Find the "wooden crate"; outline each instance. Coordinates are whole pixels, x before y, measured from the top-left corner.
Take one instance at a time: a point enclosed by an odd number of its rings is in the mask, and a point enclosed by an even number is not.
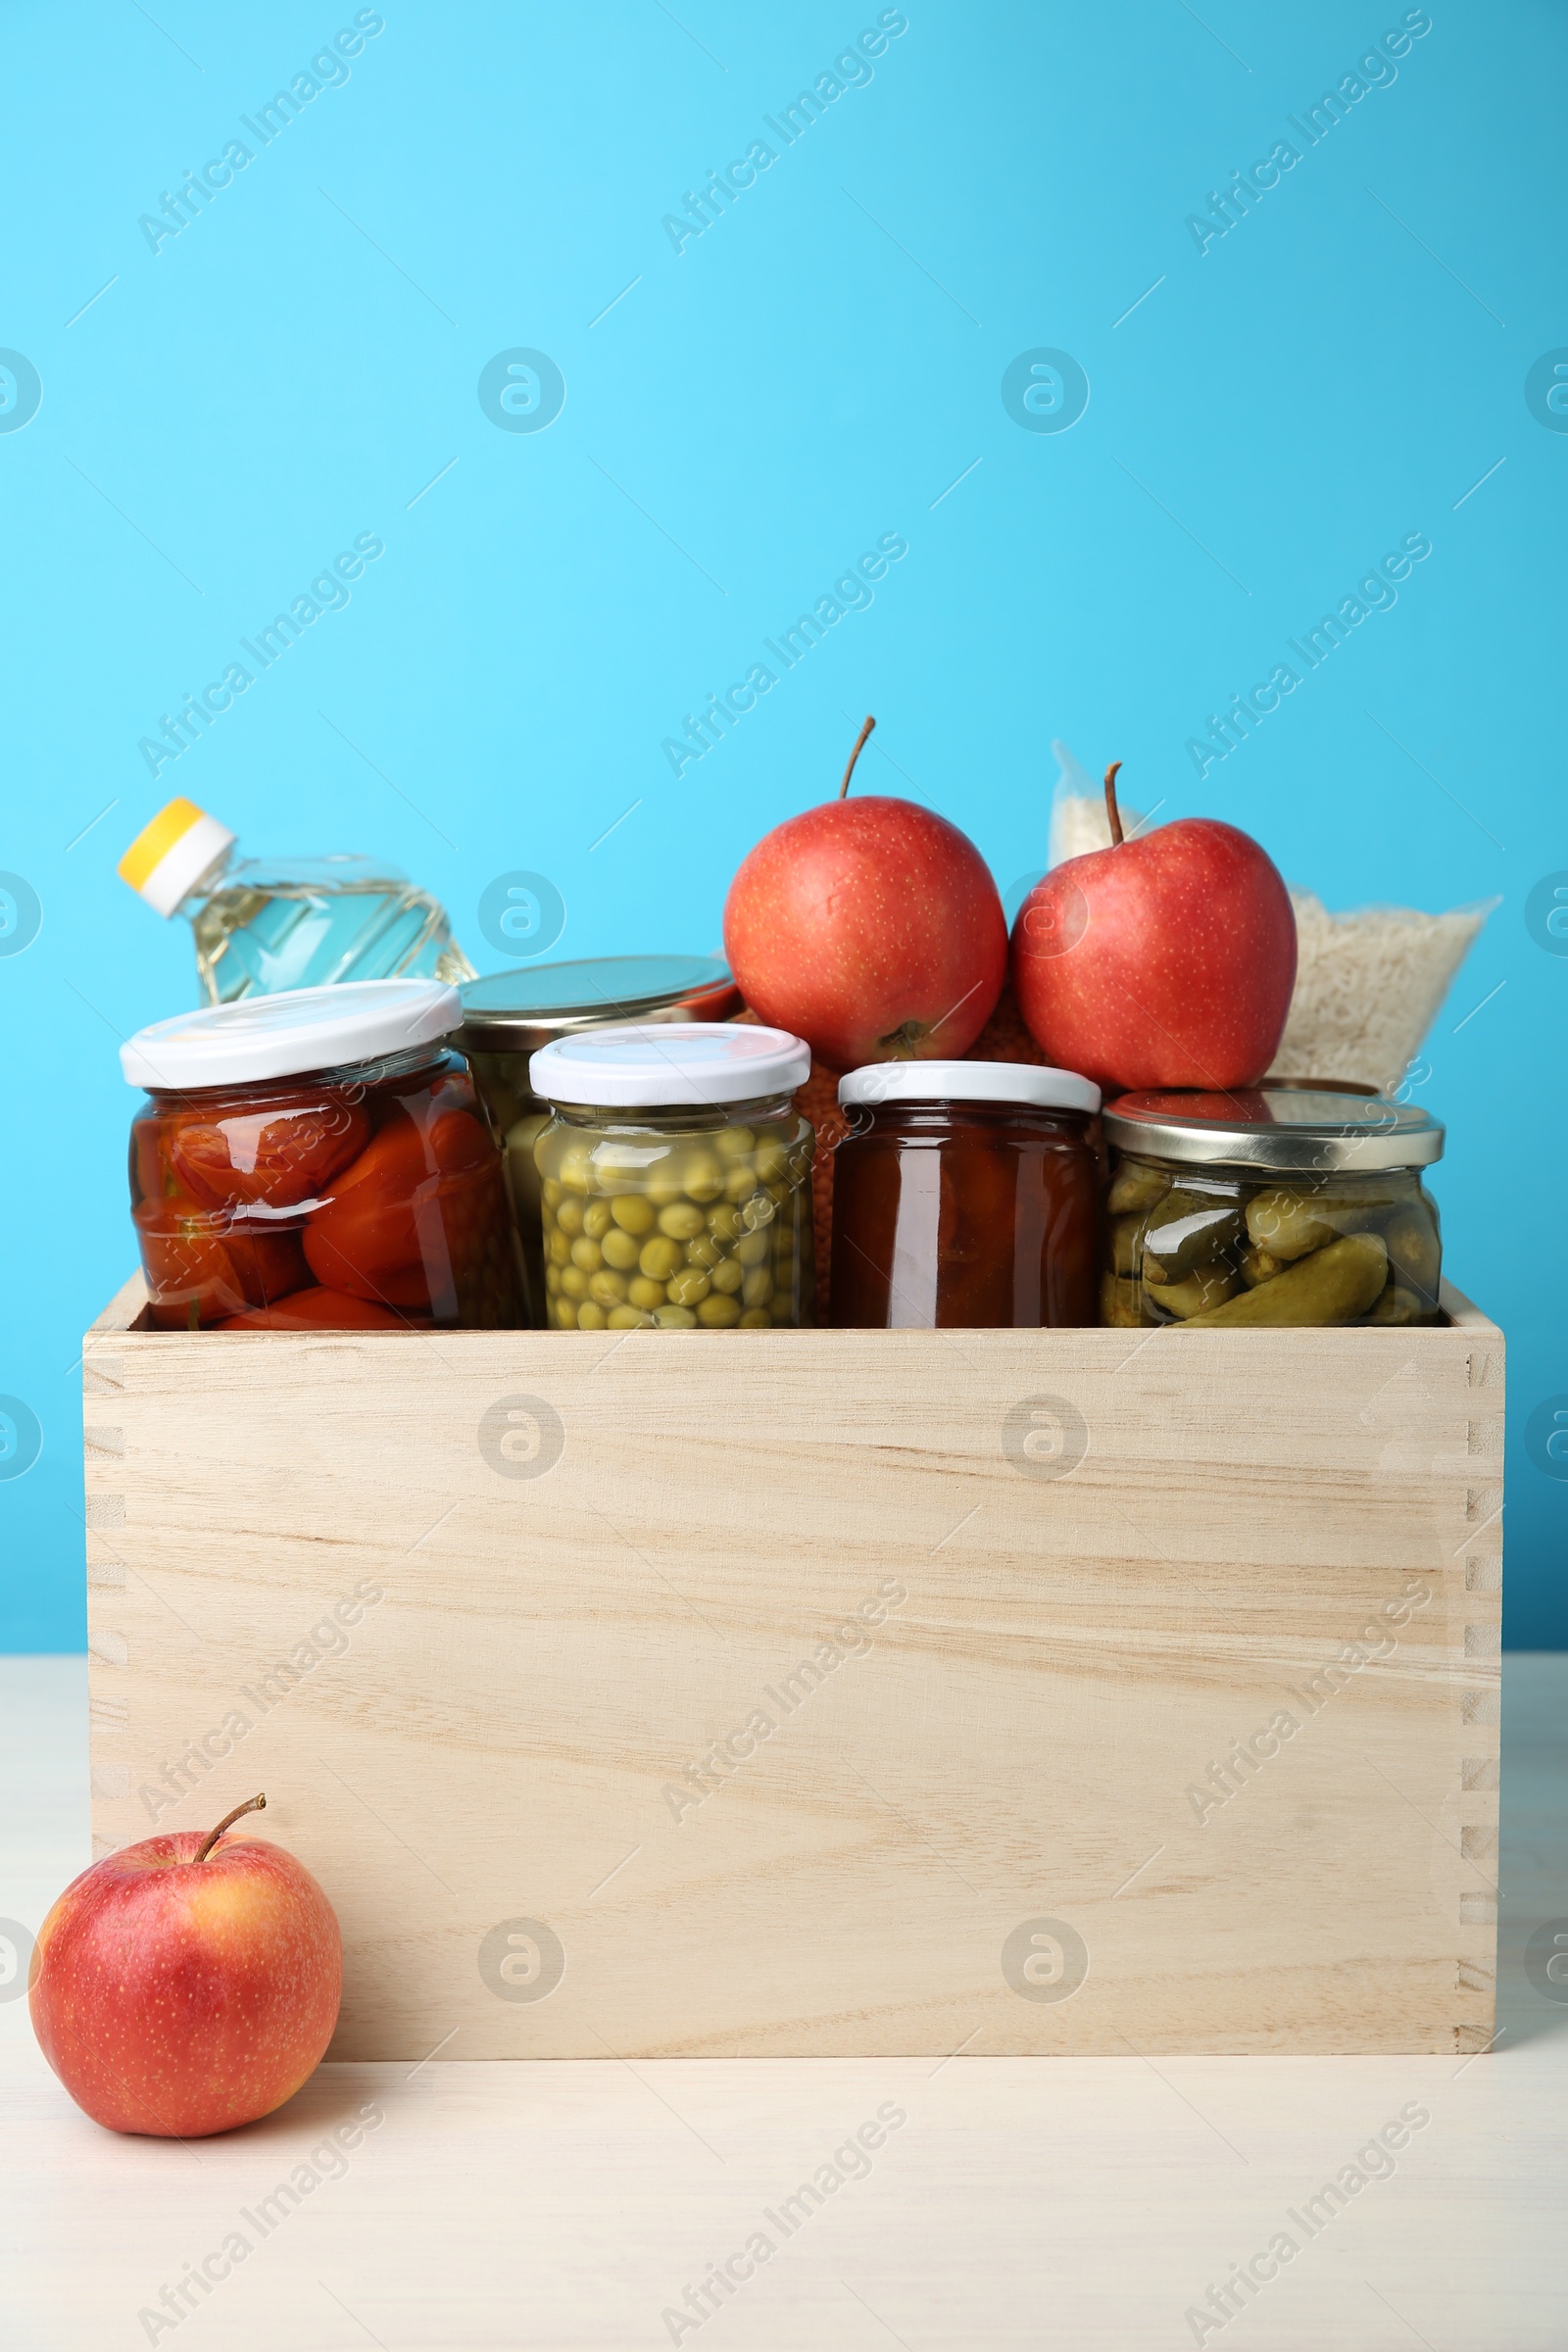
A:
[[[298,1851],[329,1890],[345,1931],[340,2058],[765,2054],[1470,2051],[1494,2034],[1503,1337],[1455,1293],[1446,1327],[1409,1331],[651,1334],[169,1335],[139,1329],[139,1282],[92,1327],[84,1350],[95,1849],[201,1825],[265,1788],[269,1833]]]

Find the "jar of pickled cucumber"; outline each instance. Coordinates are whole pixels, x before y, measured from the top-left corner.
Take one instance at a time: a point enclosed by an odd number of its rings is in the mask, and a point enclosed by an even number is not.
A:
[[[539,1184],[548,1326],[557,1330],[760,1330],[808,1325],[812,1319],[811,1127],[791,1100],[809,1073],[809,1049],[783,1030],[723,1022],[608,1027],[556,1041],[531,1056],[529,1081],[552,1114],[533,1145]]]
[[[1101,1284],[1102,1324],[1221,1328],[1350,1325],[1408,1326],[1440,1323],[1441,1238],[1437,1209],[1421,1174],[1443,1154],[1445,1128],[1417,1106],[1355,1094],[1268,1087],[1225,1093],[1144,1093],[1121,1096],[1104,1112],[1104,1131],[1115,1155],[1107,1201],[1106,1253]]]

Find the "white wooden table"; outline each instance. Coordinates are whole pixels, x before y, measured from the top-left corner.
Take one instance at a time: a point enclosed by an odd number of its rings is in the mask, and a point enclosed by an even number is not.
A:
[[[0,2000],[0,2341],[32,2352],[99,2352],[148,2343],[318,2352],[659,2347],[1000,2352],[1011,2347],[1310,2347],[1310,2352],[1557,2352],[1568,2340],[1568,2012],[1528,1983],[1520,1959],[1532,1929],[1568,1913],[1568,1659],[1513,1655],[1504,1662],[1501,2034],[1493,2053],[1470,2059],[1169,2059],[578,2063],[324,2067],[285,2112],[249,2131],[191,2146],[106,2134],[76,2111],[36,2053],[23,2000]],[[0,1915],[35,1928],[56,1891],[88,1859],[83,1662],[0,1659]],[[378,2121],[348,2157],[324,2144],[332,2129],[368,2108]],[[1255,2283],[1216,2306],[1209,2298],[1250,2261]],[[851,2152],[865,2124],[884,2133],[873,2154]],[[1398,2153],[1369,2152],[1391,2123]]]

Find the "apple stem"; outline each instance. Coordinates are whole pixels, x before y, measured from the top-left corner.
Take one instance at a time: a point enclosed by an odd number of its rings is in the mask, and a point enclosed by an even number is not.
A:
[[[842,800],[847,797],[856,763],[864,745],[876,722],[874,716],[867,715],[850,757],[838,797]]]
[[[234,1822],[250,1812],[266,1808],[267,1801],[264,1792],[234,1808],[208,1836],[194,1858],[195,1863],[204,1862],[210,1855],[218,1842]]]
[[[1124,833],[1116,799],[1115,780],[1122,762],[1118,760],[1110,763],[1104,775],[1104,795],[1112,845],[1119,846],[1123,843]]]

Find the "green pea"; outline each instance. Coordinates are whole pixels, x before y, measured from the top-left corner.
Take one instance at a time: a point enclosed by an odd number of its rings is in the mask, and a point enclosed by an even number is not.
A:
[[[625,1304],[612,1307],[607,1314],[607,1328],[615,1331],[652,1327],[651,1315]]]
[[[721,1292],[713,1292],[702,1300],[697,1310],[697,1320],[709,1328],[723,1328],[735,1326],[740,1320],[741,1308],[734,1298]]]
[[[573,1330],[577,1328],[577,1306],[569,1298],[559,1298],[552,1303],[551,1316],[559,1329]]]
[[[641,1194],[629,1194],[615,1197],[611,1203],[611,1212],[615,1224],[630,1235],[645,1236],[653,1229],[656,1213],[653,1202]]]
[[[625,1302],[628,1287],[625,1275],[607,1269],[592,1273],[589,1280],[589,1297],[607,1308]]]
[[[724,1260],[712,1270],[712,1288],[720,1294],[732,1294],[740,1292],[745,1279],[745,1269],[735,1257]]]
[[[606,1310],[598,1303],[590,1299],[583,1302],[577,1307],[576,1318],[577,1327],[582,1330],[602,1331],[606,1328],[607,1322]]]
[[[745,1306],[749,1308],[761,1306],[767,1303],[773,1295],[774,1285],[772,1273],[765,1267],[758,1266],[745,1275],[741,1296]]]
[[[599,1245],[585,1236],[581,1236],[571,1243],[570,1253],[572,1263],[586,1274],[597,1272],[603,1263],[603,1255]]]
[[[563,1188],[558,1180],[551,1178],[544,1181],[541,1188],[542,1199],[545,1206],[554,1209],[563,1199]]]
[[[562,1200],[555,1213],[555,1220],[558,1228],[568,1236],[575,1236],[582,1232],[584,1223],[584,1204],[579,1199],[567,1197]]]
[[[546,1253],[551,1263],[558,1267],[562,1267],[568,1263],[570,1258],[570,1241],[564,1233],[558,1229],[550,1232]]]
[[[739,1205],[749,1200],[758,1189],[757,1177],[750,1162],[731,1166],[724,1182],[724,1190],[727,1200]]]
[[[773,1246],[769,1235],[765,1229],[746,1234],[735,1244],[734,1256],[744,1267],[753,1267],[761,1264],[769,1254]]]
[[[682,1189],[691,1200],[707,1203],[714,1201],[728,1191],[724,1168],[712,1152],[697,1150],[688,1154],[684,1164]]]
[[[558,1171],[559,1180],[566,1191],[579,1195],[586,1195],[592,1187],[592,1174],[589,1145],[575,1142],[563,1152]]]
[[[772,1317],[765,1307],[759,1307],[746,1309],[741,1315],[736,1329],[770,1329],[772,1325]]]
[[[724,1253],[721,1244],[712,1236],[704,1231],[687,1242],[686,1254],[688,1262],[710,1272],[724,1261]]]
[[[705,1231],[706,1217],[705,1210],[690,1200],[681,1200],[659,1211],[658,1223],[661,1234],[683,1241],[689,1241]]]
[[[657,1309],[654,1314],[654,1322],[659,1328],[690,1330],[696,1327],[697,1317],[691,1310],[677,1305],[666,1304]]]
[[[629,1304],[646,1312],[651,1312],[664,1303],[665,1296],[663,1283],[641,1275],[629,1281],[627,1296]]]
[[[732,1204],[726,1203],[709,1210],[707,1218],[708,1231],[721,1242],[732,1243],[738,1239],[745,1230],[738,1210]]]
[[[756,1139],[752,1130],[746,1127],[736,1126],[721,1130],[714,1139],[715,1150],[722,1158],[733,1160],[745,1157],[754,1148]]]
[[[599,1245],[606,1265],[622,1272],[628,1272],[637,1264],[640,1245],[635,1237],[616,1226],[612,1226]]]
[[[782,1141],[769,1141],[758,1147],[755,1163],[757,1176],[765,1185],[785,1180],[790,1173],[788,1154]]]
[[[710,1275],[701,1268],[689,1265],[682,1267],[669,1278],[666,1285],[666,1297],[672,1304],[689,1307],[697,1306],[708,1297],[711,1286]]]
[[[581,1212],[581,1231],[594,1242],[601,1242],[611,1228],[612,1220],[611,1203],[602,1198],[588,1202]]]
[[[580,1301],[586,1298],[588,1290],[588,1273],[573,1263],[562,1268],[561,1283],[562,1292],[567,1300]]]
[[[641,1273],[649,1279],[666,1283],[683,1261],[683,1251],[679,1244],[668,1236],[655,1235],[641,1249],[638,1261]]]

